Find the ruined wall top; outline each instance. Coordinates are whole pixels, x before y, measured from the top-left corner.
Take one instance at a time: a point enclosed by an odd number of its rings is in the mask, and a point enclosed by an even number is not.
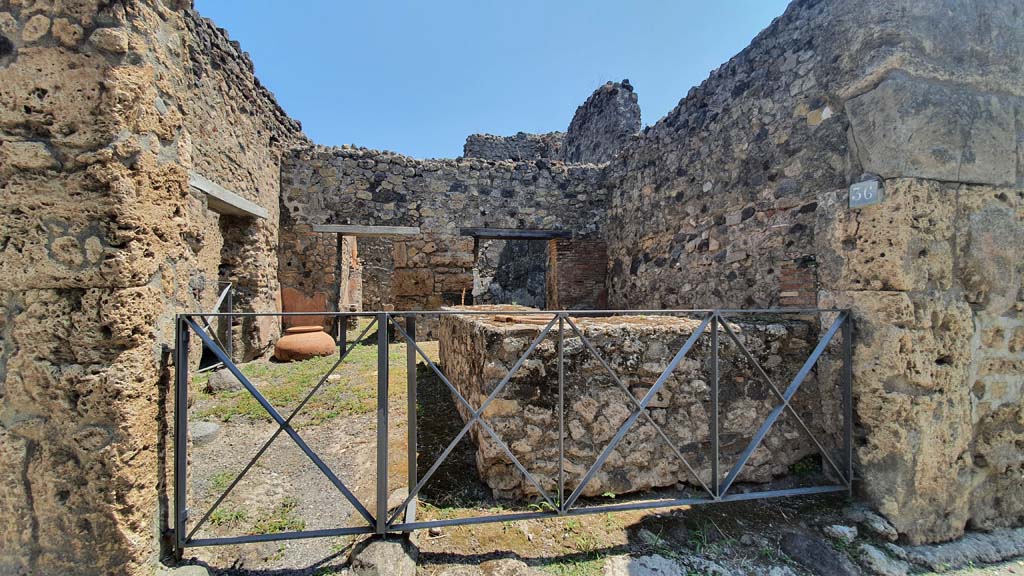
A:
[[[620,83],[609,82],[596,90],[577,110],[566,133],[563,157],[566,162],[582,162],[601,163],[611,160],[641,128],[641,114],[637,96],[627,78]]]
[[[613,158],[639,130],[641,125],[641,114],[636,93],[627,78],[620,83],[610,81],[598,88],[577,110],[566,132],[553,132],[542,134],[531,134],[520,132],[512,136],[497,136],[489,134],[473,134],[468,137],[464,147],[464,157],[494,160],[525,160],[546,159],[559,160],[569,163],[604,163]]]
[[[560,159],[562,155],[562,150],[565,133],[556,131],[543,134],[532,134],[521,132],[507,137],[488,134],[475,134],[468,136],[464,148],[464,157],[475,158],[490,160],[511,160],[515,161],[543,159]]]

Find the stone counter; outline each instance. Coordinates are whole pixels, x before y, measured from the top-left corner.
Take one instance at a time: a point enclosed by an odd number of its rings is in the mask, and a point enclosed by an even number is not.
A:
[[[485,419],[550,495],[557,494],[559,441],[557,324],[486,410]],[[440,329],[440,359],[444,373],[474,407],[479,407],[540,332],[551,315],[520,315],[529,308],[514,306],[451,307],[451,310],[488,310],[495,314],[442,317]],[[624,392],[566,324],[564,342],[566,494],[575,488],[634,408]],[[697,326],[701,320],[662,316],[620,316],[571,319],[638,400],[643,397]],[[703,335],[649,405],[649,412],[706,483],[710,477],[710,329]],[[720,431],[721,476],[725,475],[775,404],[775,396],[724,331],[720,335]],[[698,485],[647,419],[641,416],[584,491],[583,496],[632,492],[684,483]],[[797,321],[729,324],[781,389],[785,388],[814,347],[817,325]],[[817,450],[785,412],[752,456],[738,481],[763,482],[787,473],[793,464]],[[510,459],[483,429],[475,425],[469,434],[477,446],[477,464],[480,475],[498,497],[531,498],[537,495],[535,488],[515,468]],[[818,427],[823,422],[836,423],[838,388],[833,384],[820,387],[813,371],[794,398],[793,405],[819,437],[833,438]],[[464,421],[468,421],[469,413],[460,403],[459,410]]]

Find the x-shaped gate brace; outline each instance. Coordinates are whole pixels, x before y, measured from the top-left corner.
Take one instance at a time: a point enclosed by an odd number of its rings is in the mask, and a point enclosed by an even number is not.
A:
[[[179,553],[186,546],[203,546],[350,534],[402,532],[437,526],[461,525],[566,515],[575,515],[852,490],[852,327],[847,310],[814,311],[838,313],[835,319],[785,390],[781,391],[726,320],[744,310],[709,310],[705,311],[642,311],[662,313],[702,313],[701,321],[641,400],[635,397],[570,316],[570,312],[536,312],[553,316],[478,408],[474,408],[416,342],[415,317],[446,314],[442,312],[402,312],[361,314],[375,317],[355,341],[345,348],[336,362],[286,419],[270,404],[209,335],[190,315],[179,315],[176,352],[175,461],[175,538]],[[278,424],[278,428],[186,536],[187,516],[184,497],[186,474],[188,340],[190,331],[194,331]],[[289,436],[367,522],[361,526],[260,535],[197,539],[196,533],[282,431]],[[289,424],[374,325],[378,327],[377,494],[376,514],[371,514]],[[415,521],[415,502],[419,493],[475,423],[482,428],[538,493],[551,510],[431,521]],[[526,468],[482,415],[557,324],[558,358],[559,462],[557,497],[553,497]],[[571,494],[565,496],[565,432],[564,341],[566,324],[628,398],[634,408]],[[703,497],[637,501],[613,505],[575,506],[577,500],[641,415],[651,425],[697,483],[710,495]],[[649,412],[649,405],[702,336],[710,328],[711,412],[709,422],[711,482],[705,482]],[[729,336],[779,401],[761,425],[723,481],[719,472],[719,333]],[[787,412],[812,442],[839,479],[841,484],[730,494],[730,487],[782,413]],[[843,435],[844,467],[840,467],[791,404],[791,400],[839,330],[843,336],[841,382],[844,426]],[[409,495],[389,516],[387,508],[388,372],[389,326],[408,344],[409,396]],[[468,421],[420,479],[416,467],[416,357],[423,360],[470,415]],[[575,311],[573,315],[622,314],[632,311]],[[397,522],[404,511],[407,521]],[[791,310],[755,312],[801,312]]]
[[[176,355],[175,450],[175,538],[179,552],[186,546],[204,546],[364,533],[370,533],[376,520],[344,483],[308,445],[290,424],[292,420],[323,385],[360,341],[377,322],[376,318],[366,326],[358,338],[349,345],[330,369],[307,394],[286,419],[281,415],[232,361],[227,354],[190,315],[179,316]],[[190,331],[194,332],[263,408],[279,426],[195,525],[186,535],[188,518],[185,497],[187,477],[186,466],[187,428],[188,344]],[[322,473],[368,523],[367,527],[346,527],[326,530],[304,531],[219,538],[196,539],[195,534],[282,432],[285,432]]]

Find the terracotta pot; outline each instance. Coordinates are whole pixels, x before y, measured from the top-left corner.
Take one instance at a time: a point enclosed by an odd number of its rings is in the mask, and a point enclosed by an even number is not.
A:
[[[319,326],[297,326],[286,329],[285,334],[275,343],[274,358],[284,362],[303,360],[314,357],[331,355],[336,353],[336,346],[333,338]]]

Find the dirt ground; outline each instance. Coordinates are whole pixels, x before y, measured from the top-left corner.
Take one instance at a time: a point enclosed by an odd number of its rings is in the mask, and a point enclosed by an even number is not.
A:
[[[822,526],[845,523],[846,495],[747,501],[665,510],[623,512],[452,527],[417,532],[419,574],[440,575],[456,567],[473,566],[490,559],[516,558],[548,574],[583,576],[603,574],[607,558],[618,555],[658,554],[671,558],[701,558],[733,574],[810,574],[784,552],[781,542],[785,534],[802,533],[823,542],[839,555],[855,556],[855,547],[822,538]],[[281,433],[195,534],[196,539],[367,525],[365,520],[287,435]],[[376,350],[370,333],[293,421],[298,433],[369,511],[375,511],[376,431]],[[206,377],[196,376],[189,421],[212,421],[221,427],[214,436],[190,448],[190,528],[194,526],[278,427],[244,392],[202,393]],[[341,536],[287,541],[189,548],[185,559],[220,575],[321,575],[345,573],[351,550],[362,537]],[[418,499],[417,520],[443,519],[541,509],[535,506],[496,501],[476,476],[474,448],[466,436],[427,484]],[[463,425],[442,382],[421,362],[417,368],[419,425],[418,468],[426,471]],[[243,369],[285,417],[334,364],[336,357],[283,365],[258,360]],[[402,502],[407,477],[406,346],[393,344],[390,362],[389,508]],[[997,566],[978,567],[951,573],[966,576],[1024,575],[1023,563],[1012,562]],[[782,480],[777,487],[816,481],[814,477]],[[422,343],[427,354],[436,360],[437,344]],[[620,503],[610,497],[590,504]],[[771,572],[783,566],[790,572]]]

